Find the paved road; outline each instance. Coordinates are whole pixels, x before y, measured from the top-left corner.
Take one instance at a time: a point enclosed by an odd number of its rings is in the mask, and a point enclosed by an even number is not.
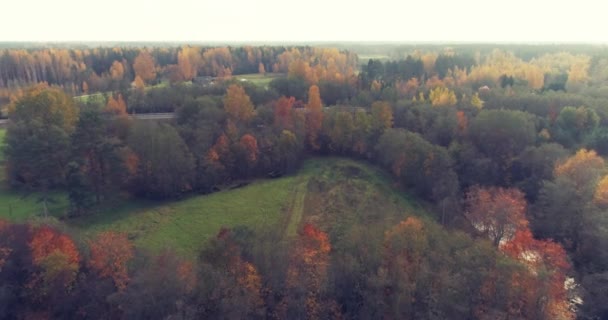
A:
[[[145,114],[130,114],[130,117],[141,120],[148,120],[167,119],[171,119],[175,117],[174,113],[147,113]]]
[[[130,117],[135,119],[142,120],[157,120],[168,119],[172,119],[175,117],[174,113],[149,113],[145,114],[131,114]],[[3,127],[7,125],[9,120],[7,119],[0,119],[0,127]]]

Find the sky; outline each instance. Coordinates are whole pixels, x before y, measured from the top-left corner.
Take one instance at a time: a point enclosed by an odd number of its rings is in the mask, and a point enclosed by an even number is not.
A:
[[[168,1],[152,0],[1,0],[0,41],[161,41],[184,42],[315,42],[319,41],[376,42],[547,42],[608,43],[608,21],[605,17],[606,5],[600,0],[554,1],[536,0],[416,0],[374,0],[370,1],[316,0],[174,0]]]

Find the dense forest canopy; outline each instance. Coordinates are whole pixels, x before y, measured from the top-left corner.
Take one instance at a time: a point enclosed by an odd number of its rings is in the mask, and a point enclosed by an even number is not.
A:
[[[545,319],[602,318],[608,315],[605,279],[608,275],[608,174],[603,157],[608,154],[608,50],[605,46],[499,45],[480,44],[424,45],[223,46],[167,45],[0,47],[0,97],[7,122],[1,192],[39,198],[42,214],[19,220],[0,212],[0,274],[0,318],[262,318]],[[106,228],[122,220],[107,210],[117,203],[148,206],[184,203],[223,194],[235,215],[241,202],[232,192],[261,190],[267,180],[294,184],[275,189],[277,199],[285,192],[292,201],[272,210],[275,215],[292,215],[269,230],[244,220],[212,231],[213,236],[187,246],[196,254],[183,254],[183,247],[152,250],[141,243],[146,231]],[[251,217],[264,211],[265,194],[257,194],[245,206]],[[186,214],[159,210],[151,231],[171,219],[186,219]],[[194,216],[201,224],[211,223],[213,207]],[[62,210],[55,210],[52,203],[63,195],[69,204]],[[163,119],[147,120],[136,115],[164,112]],[[230,211],[217,219],[230,219]],[[132,209],[125,220],[138,214]]]

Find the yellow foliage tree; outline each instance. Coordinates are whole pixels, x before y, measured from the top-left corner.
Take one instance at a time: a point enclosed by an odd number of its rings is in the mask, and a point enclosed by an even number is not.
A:
[[[433,106],[452,106],[456,104],[457,100],[456,96],[454,92],[445,87],[436,87],[430,91],[429,95],[429,99]]]

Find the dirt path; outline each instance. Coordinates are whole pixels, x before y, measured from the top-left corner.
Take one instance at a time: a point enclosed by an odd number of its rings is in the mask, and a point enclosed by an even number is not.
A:
[[[304,203],[305,198],[307,193],[308,181],[309,181],[308,177],[303,177],[295,184],[291,199],[288,208],[288,212],[289,216],[285,230],[285,237],[291,237],[296,236],[299,225],[303,215]]]

